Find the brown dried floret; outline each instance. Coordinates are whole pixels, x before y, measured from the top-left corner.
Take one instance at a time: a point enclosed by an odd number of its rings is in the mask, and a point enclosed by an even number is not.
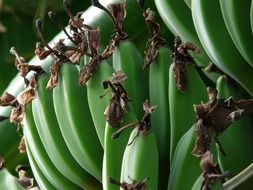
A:
[[[50,77],[46,87],[46,89],[52,89],[57,86],[59,77],[60,67],[61,67],[60,63],[56,63],[50,66]]]
[[[192,44],[193,43],[187,42],[183,43],[180,38],[180,37],[177,36],[175,39],[174,46],[173,54],[172,54],[174,66],[173,68],[174,76],[178,90],[183,93],[184,92],[186,91],[187,87],[187,79],[186,68],[188,64],[190,64],[194,62],[192,57],[189,55],[188,50],[190,50],[195,53],[199,53],[199,48]]]
[[[117,71],[119,72],[114,73],[112,77],[108,80],[104,81],[103,82],[104,89],[108,89],[106,88],[110,87],[112,92],[112,96],[110,100],[110,102],[106,109],[104,113],[106,120],[110,125],[112,127],[117,127],[122,121],[124,113],[128,112],[127,111],[127,104],[129,100],[129,98],[127,92],[120,82],[122,82],[127,79],[127,76],[121,71]]]
[[[16,97],[15,97],[9,93],[7,92],[5,92],[0,98],[0,106],[6,106],[15,105],[16,103]]]
[[[18,174],[18,181],[22,186],[22,187],[26,189],[30,189],[36,186],[34,185],[36,184],[34,178],[29,177],[27,171],[25,170],[30,169],[30,166],[28,165],[19,165],[16,167],[16,171]]]
[[[151,36],[152,37],[148,40],[147,47],[144,53],[144,63],[143,67],[144,69],[148,67],[156,58],[158,54],[158,50],[161,46],[165,45],[166,41],[161,35],[160,32],[160,25],[156,22],[155,21],[155,12],[150,9],[148,9],[142,14],[144,15],[147,27]]]
[[[133,179],[129,176],[128,175],[129,179],[133,182],[131,184],[129,183],[116,181],[116,180],[110,177],[109,179],[110,183],[120,186],[122,189],[127,190],[147,190],[146,181],[149,179],[147,178],[146,178],[142,180],[138,180],[138,181]]]
[[[25,137],[23,136],[20,141],[18,148],[19,151],[22,155],[22,153],[26,153],[26,146],[25,141]]]

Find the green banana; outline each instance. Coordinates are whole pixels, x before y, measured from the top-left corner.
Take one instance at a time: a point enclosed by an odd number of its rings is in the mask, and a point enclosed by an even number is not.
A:
[[[191,189],[192,190],[200,190],[202,183],[202,178],[203,178],[201,174],[196,180]]]
[[[52,190],[56,189],[47,179],[42,172],[36,162],[33,156],[28,144],[26,142],[26,150],[29,161],[29,163],[31,167],[34,177],[37,183],[41,190],[42,189],[48,190]]]
[[[32,101],[32,107],[34,120],[41,140],[49,156],[53,163],[60,172],[69,179],[73,182],[81,187],[89,186],[89,182],[83,180],[89,178],[89,174],[83,169],[81,167],[72,156],[67,147],[65,143],[58,125],[54,110],[53,103],[52,91],[47,91],[46,88],[48,77],[45,76],[39,79],[39,84],[38,95],[36,99]],[[97,181],[90,176],[90,181],[93,181],[95,185]]]
[[[229,128],[220,135],[219,140],[223,147],[226,153],[226,156],[223,156],[218,150],[218,160],[221,167],[223,171],[230,171],[230,177],[233,177],[245,168],[252,162],[253,158],[253,149],[248,145],[253,143],[252,135],[253,131],[249,116],[242,118],[229,126]],[[218,98],[225,99],[231,97],[231,96],[237,100],[243,98],[242,89],[236,87],[234,83],[230,79],[225,76],[223,76],[218,79],[216,86],[218,93]],[[253,182],[250,180],[241,186],[241,189],[247,189],[253,186]],[[237,143],[235,143],[235,138],[236,140]],[[237,161],[240,160],[240,162]]]
[[[76,160],[83,168],[100,181],[102,180],[102,163],[103,151],[93,124],[90,113],[87,100],[87,89],[79,85],[78,80],[78,71],[76,67],[70,64],[65,64],[61,69],[59,76],[59,80],[58,85],[53,90],[53,97],[55,113],[64,139],[69,149],[73,156]]]
[[[5,168],[1,168],[0,173],[0,178],[1,180],[0,185],[0,189],[4,189],[19,190],[25,190],[19,183],[17,179],[9,173],[9,171]]]
[[[196,29],[201,42],[207,53],[212,60],[215,65],[220,69],[239,83],[243,87],[252,95],[253,93],[253,84],[251,80],[253,69],[248,64],[241,56],[230,37],[230,36],[224,23],[220,8],[219,0],[206,1],[198,0],[192,0],[192,15],[194,23]],[[218,25],[220,27],[214,27]],[[215,13],[215,16],[212,15]]]
[[[206,102],[208,99],[208,97],[205,84],[204,83],[192,64],[186,65],[186,74],[188,86],[187,87],[186,92],[183,93],[178,90],[175,79],[173,70],[175,64],[171,64],[169,72],[169,98],[170,120],[171,135],[170,144],[170,155],[172,159],[176,146],[182,135],[189,129],[189,125],[193,125],[196,120],[196,116],[193,108],[193,104],[198,104],[202,102]]]
[[[224,20],[229,33],[238,50],[246,61],[252,66],[253,66],[253,56],[251,52],[253,51],[253,40],[249,15],[250,13],[251,0],[246,0],[242,1],[238,0],[230,0],[232,1],[224,0],[220,0],[221,9]]]
[[[100,142],[104,148],[104,144],[105,128],[106,122],[104,114],[104,112],[108,104],[109,100],[109,96],[104,96],[103,98],[99,98],[104,94],[104,88],[103,90],[102,84],[103,80],[106,80],[112,75],[113,71],[112,67],[106,62],[108,61],[103,61],[98,67],[96,71],[88,82],[87,85],[87,95],[88,103],[93,122],[97,132]]]
[[[159,13],[162,18],[164,22],[170,30],[176,36],[180,36],[184,42],[185,41],[191,42],[197,46],[201,49],[201,51],[198,55],[194,56],[194,59],[199,66],[207,66],[209,63],[209,59],[205,53],[205,52],[199,40],[194,27],[191,14],[191,10],[189,9],[184,1],[185,0],[155,0],[155,3]]]
[[[133,43],[129,41],[122,41],[117,47],[114,53],[113,54],[113,67],[115,71],[120,71],[120,70],[124,72],[128,78],[126,82],[125,83],[125,87],[128,93],[132,103],[134,109],[133,110],[135,114],[137,117],[141,117],[143,112],[139,105],[141,105],[148,97],[148,72],[142,68],[143,64],[143,58]]]
[[[169,179],[168,186],[168,190],[190,189],[194,183],[201,173],[201,170],[199,164],[199,159],[193,156],[191,153],[193,149],[195,141],[195,125],[193,125],[181,138],[177,145],[171,164],[170,176]],[[181,181],[184,180],[184,182]]]
[[[121,172],[121,181],[128,182],[126,183],[131,183],[131,178],[138,181],[147,178],[146,184],[147,188],[153,190],[158,189],[158,149],[156,143],[156,139],[155,135],[152,131],[148,131],[144,133],[138,135],[138,129],[139,131],[138,125],[131,133],[129,138],[128,145],[125,150],[123,157]]]
[[[103,167],[102,175],[103,177],[103,189],[106,190],[118,190],[119,188],[110,182],[109,179],[110,177],[114,179],[119,181],[120,179],[122,160],[124,152],[124,150],[127,145],[130,133],[131,133],[132,129],[129,128],[125,130],[124,131],[118,138],[114,139],[112,139],[112,135],[119,129],[117,128],[112,128],[106,121],[105,134],[105,144],[104,148]],[[122,126],[136,121],[136,117],[132,114],[133,113],[128,111],[128,113],[124,115],[123,119],[123,123],[120,125]]]
[[[166,48],[159,48],[157,57],[155,61],[150,65],[149,76],[149,88],[150,104],[158,106],[155,112],[151,116],[151,123],[152,129],[155,134],[159,152],[159,181],[160,179],[159,186],[160,188],[164,188],[166,180],[166,187],[169,173],[169,170],[164,171],[164,168],[169,168],[170,158],[169,160],[170,150],[169,144],[170,140],[170,130],[169,109],[168,94],[169,70],[169,66],[172,62],[171,57],[170,58],[171,53],[170,49]],[[159,93],[157,92],[159,89]]]
[[[28,105],[26,109],[26,114],[23,123],[23,130],[26,141],[33,156],[38,166],[44,175],[51,184],[57,189],[64,189],[64,188],[76,190],[74,189],[81,189],[81,188],[74,184],[61,174],[52,162],[49,157],[41,141],[33,118],[32,107],[31,105]]]

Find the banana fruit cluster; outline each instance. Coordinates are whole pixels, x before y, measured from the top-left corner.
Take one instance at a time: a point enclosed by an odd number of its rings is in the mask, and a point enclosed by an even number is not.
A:
[[[11,52],[16,58],[16,66],[22,76],[10,85],[18,85],[18,80],[27,87],[21,91],[18,87],[15,93],[8,93],[1,97],[0,106],[8,106],[0,110],[1,120],[6,120],[10,114],[10,120],[22,128],[28,160],[39,188],[47,190],[56,189],[119,190],[140,190],[223,189],[223,184],[231,177],[235,176],[253,162],[253,149],[249,147],[253,142],[252,120],[249,116],[252,112],[252,104],[253,84],[251,78],[253,72],[252,41],[253,5],[250,0],[240,1],[214,0],[210,1],[198,0],[157,0],[112,2],[106,7],[97,0],[92,0],[92,10],[97,13],[97,17],[86,23],[87,10],[84,14],[84,19],[79,12],[74,17],[68,3],[64,0],[64,7],[70,18],[70,32],[60,26],[66,36],[49,45],[43,35],[41,21],[37,19],[36,26],[45,48],[38,42],[35,52],[43,64],[28,64],[12,47]],[[172,42],[162,36],[162,27],[156,22],[153,2],[168,29],[176,36],[173,48],[168,45]],[[8,160],[6,167],[13,169],[17,161],[11,160],[8,152],[1,152]],[[248,179],[239,189],[249,189],[253,187],[253,183]],[[0,123],[11,136],[14,131],[8,132],[10,124],[7,120]],[[56,14],[51,11],[48,17],[59,24]],[[140,48],[138,44],[147,42],[146,49]],[[20,138],[15,138],[12,148],[18,144]],[[146,33],[150,35],[143,41]]]

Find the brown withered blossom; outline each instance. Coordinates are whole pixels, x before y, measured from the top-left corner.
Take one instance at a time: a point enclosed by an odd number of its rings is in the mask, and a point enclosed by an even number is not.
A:
[[[201,190],[211,190],[211,187],[213,183],[220,183],[224,182],[224,180],[228,175],[228,173],[227,172],[223,174],[218,164],[213,162],[215,161],[213,159],[213,154],[209,150],[205,152],[201,158],[200,165],[201,168],[203,172],[202,177],[203,175],[203,181],[201,185]]]
[[[29,168],[30,170],[30,165],[18,165],[15,170],[18,174],[18,181],[21,185],[22,187],[26,189],[30,189],[36,186],[34,185],[36,184],[34,178],[29,177],[27,171]]]
[[[129,175],[129,179],[133,182],[131,184],[129,183],[116,181],[116,180],[110,177],[109,180],[110,183],[120,186],[122,189],[127,190],[147,190],[146,182],[148,179],[149,178],[142,179],[144,180],[139,180],[139,181],[132,179]]]
[[[25,137],[23,136],[20,141],[18,148],[19,151],[22,155],[22,153],[26,153],[26,148],[25,141]]]
[[[16,57],[15,61],[15,65],[18,70],[20,73],[22,77],[26,77],[27,74],[31,71],[35,71],[37,73],[43,73],[44,71],[41,66],[31,65],[28,64],[23,57],[19,56],[17,52],[15,47],[13,47],[10,49],[10,53]]]
[[[146,49],[144,53],[144,63],[143,68],[146,69],[156,58],[158,54],[158,50],[161,46],[165,45],[166,41],[161,35],[160,32],[160,25],[156,22],[155,21],[155,12],[150,9],[146,9],[148,10],[144,11],[143,15],[145,18],[146,24],[151,37],[148,41]]]
[[[253,109],[253,99],[236,101],[231,97],[224,99],[217,99],[217,90],[213,88],[208,88],[209,100],[207,103],[203,103],[199,105],[194,105],[194,109],[196,113],[197,117],[196,128],[197,133],[197,137],[194,148],[193,153],[196,156],[200,157],[209,149],[211,141],[215,139],[216,143],[220,146],[220,150],[225,156],[225,152],[222,147],[218,140],[218,136],[227,129],[229,125],[239,119],[243,116],[252,113]]]
[[[134,122],[126,125],[122,127],[114,133],[113,132],[112,138],[114,139],[118,138],[121,133],[127,128],[132,126],[137,127],[138,127],[138,130],[136,135],[128,145],[129,147],[139,135],[142,134],[148,133],[151,129],[151,114],[155,111],[156,107],[157,106],[151,106],[148,101],[147,99],[143,104],[144,115],[143,116],[141,120],[139,121]]]
[[[7,92],[5,92],[0,98],[0,106],[9,106],[16,105],[17,103],[16,97]]]
[[[186,68],[188,64],[192,64],[194,62],[192,57],[189,55],[188,50],[190,50],[195,53],[199,53],[200,51],[198,47],[189,42],[185,42],[183,43],[180,38],[180,37],[177,36],[175,39],[174,44],[173,55],[172,53],[174,67],[173,68],[174,76],[178,90],[183,93],[184,92],[186,91],[187,87],[187,79]]]
[[[119,72],[114,73],[112,77],[108,80],[104,81],[103,82],[104,89],[111,88],[112,96],[109,104],[104,112],[105,117],[107,122],[109,123],[111,127],[115,127],[119,126],[122,121],[124,113],[128,112],[127,111],[127,104],[129,100],[128,94],[127,92],[121,83],[127,79],[127,76],[121,71],[117,71]]]
[[[46,87],[46,89],[52,89],[57,86],[59,77],[60,67],[61,67],[60,63],[54,63],[56,64],[52,64],[50,67],[50,77]]]
[[[37,90],[38,84],[37,77],[33,76],[35,77],[32,77],[31,81],[28,81],[28,84],[25,90],[21,91],[18,95],[16,99],[17,99],[18,103],[24,106],[28,104],[33,100],[35,99],[37,94]]]

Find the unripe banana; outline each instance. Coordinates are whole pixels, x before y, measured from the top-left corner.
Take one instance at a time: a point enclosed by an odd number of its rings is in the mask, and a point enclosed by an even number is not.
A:
[[[185,41],[191,42],[200,48],[201,50],[200,54],[194,56],[194,59],[199,66],[207,66],[209,63],[209,59],[204,50],[197,36],[196,31],[193,24],[191,13],[191,11],[184,1],[185,0],[176,0],[178,1],[172,0],[155,0],[155,3],[159,13],[162,18],[164,22],[167,26],[172,32],[175,36],[180,36],[184,42]]]
[[[122,41],[118,46],[115,51],[113,55],[113,67],[115,71],[120,71],[120,70],[124,72],[128,78],[124,85],[129,95],[132,104],[134,109],[133,110],[137,117],[141,117],[142,115],[142,111],[139,105],[141,105],[148,97],[148,72],[142,68],[143,66],[143,58],[142,56],[133,43],[129,41]]]
[[[65,188],[74,190],[77,189],[82,189],[70,181],[58,171],[58,170],[53,164],[44,148],[39,136],[33,117],[32,109],[31,105],[28,105],[26,109],[26,114],[23,123],[23,130],[26,141],[33,156],[38,166],[44,175],[51,184],[57,189],[63,189]]]
[[[251,94],[253,94],[253,84],[251,80],[253,69],[248,64],[242,57],[235,46],[228,32],[226,27],[221,13],[219,0],[206,1],[198,0],[192,0],[192,15],[194,23],[196,29],[201,42],[207,53],[215,65],[225,73],[235,80]],[[215,13],[215,16],[212,14]]]
[[[45,190],[56,190],[56,188],[49,182],[40,169],[35,160],[30,149],[28,144],[26,142],[26,150],[29,161],[29,163],[31,167],[34,177],[37,183],[40,188],[40,189]]]
[[[97,181],[90,176],[75,160],[72,156],[64,141],[55,115],[55,111],[53,106],[53,102],[52,91],[45,90],[46,88],[48,77],[43,77],[39,79],[39,84],[38,95],[36,99],[32,101],[32,107],[34,120],[41,140],[44,147],[48,155],[53,163],[60,172],[70,180],[81,187],[89,186],[92,180],[96,185]],[[84,180],[90,177],[90,182]]]
[[[107,79],[112,75],[113,71],[112,67],[109,65],[107,61],[103,61],[98,67],[97,69],[87,84],[87,93],[88,103],[93,122],[97,132],[100,142],[104,148],[104,144],[105,128],[106,122],[105,118],[104,113],[105,110],[108,105],[109,100],[109,96],[105,96],[102,98],[100,98],[105,92],[102,86],[102,82]]]
[[[125,151],[123,157],[121,173],[121,181],[128,182],[126,183],[131,183],[131,178],[138,181],[147,178],[146,185],[148,189],[152,189],[156,190],[158,187],[158,151],[156,143],[156,139],[155,134],[151,131],[144,132],[138,135],[138,126],[131,133],[130,138],[129,136],[128,146],[126,146]]]
[[[202,102],[206,102],[208,99],[206,88],[205,84],[200,77],[192,64],[187,65],[186,67],[187,87],[186,92],[183,93],[178,90],[174,75],[173,68],[174,70],[174,64],[171,64],[169,72],[169,97],[170,119],[171,132],[170,147],[170,153],[171,159],[174,154],[175,148],[181,137],[189,128],[189,126],[193,125],[196,120],[196,116],[193,107],[194,104],[198,104]]]
[[[2,168],[0,171],[0,179],[1,177],[0,189],[5,189],[20,190],[24,190],[24,189],[14,176],[12,176],[6,168]]]
[[[87,91],[86,87],[83,87],[78,84],[78,71],[76,67],[70,64],[65,64],[61,69],[59,76],[59,81],[57,86],[53,90],[53,96],[55,113],[65,142],[73,156],[76,160],[83,168],[100,181],[102,181],[102,161],[103,151],[100,143],[91,117],[87,99]]]
[[[119,137],[115,139],[112,139],[112,137],[118,129],[116,128],[112,128],[106,121],[105,138],[104,154],[103,161],[103,174],[102,172],[103,180],[103,189],[106,190],[118,190],[118,187],[108,181],[110,177],[118,181],[120,181],[121,168],[124,151],[124,150],[127,145],[127,141],[128,143],[129,136],[132,130],[131,128],[125,129]],[[125,126],[125,125],[136,121],[136,117],[130,112],[128,112],[123,118],[123,122],[121,126]]]
[[[245,168],[252,162],[253,158],[253,149],[248,145],[253,143],[252,134],[253,134],[253,130],[250,119],[247,115],[229,126],[229,128],[220,135],[219,140],[224,149],[226,156],[223,156],[218,150],[218,160],[223,172],[229,171],[230,175],[229,177],[233,177]],[[234,99],[239,100],[243,98],[243,93],[242,89],[236,87],[235,83],[233,83],[230,79],[225,76],[221,76],[217,81],[218,97],[224,99],[228,98],[232,96]],[[249,180],[242,186],[240,186],[240,189],[247,189],[253,187],[253,181]],[[235,143],[235,138],[236,140],[237,143]]]
[[[164,189],[166,185],[167,187],[167,183],[169,172],[169,170],[164,170],[164,168],[169,168],[170,158],[169,159],[170,152],[170,148],[169,144],[170,140],[170,124],[169,115],[170,117],[169,110],[168,94],[169,72],[169,66],[172,62],[171,56],[171,51],[167,48],[159,48],[157,57],[155,61],[150,65],[149,76],[149,89],[150,103],[153,105],[158,105],[156,110],[151,116],[151,127],[155,134],[159,152],[159,187]],[[158,92],[159,89],[159,94]]]
[[[195,141],[195,125],[193,125],[181,138],[176,147],[171,164],[170,176],[169,179],[168,186],[167,190],[173,190],[190,189],[193,185],[194,184],[196,179],[200,176],[201,172],[201,170],[199,164],[199,159],[193,156],[191,153],[193,149]],[[184,182],[181,181],[184,180]]]
[[[250,12],[251,0],[243,0],[245,1],[237,0],[230,1],[226,0],[220,0],[221,9],[224,20],[229,33],[238,50],[247,62],[252,66],[253,66],[253,57],[252,53],[253,49],[253,40],[250,21],[250,16],[249,18]]]

